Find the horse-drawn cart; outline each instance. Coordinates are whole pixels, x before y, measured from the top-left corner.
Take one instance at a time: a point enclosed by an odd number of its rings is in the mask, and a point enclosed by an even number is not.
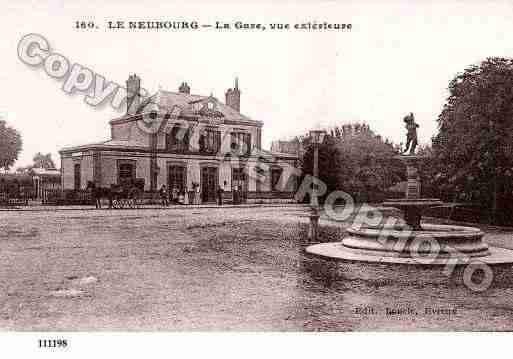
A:
[[[111,188],[112,192],[112,199],[108,206],[116,209],[129,208],[139,208],[141,204],[141,200],[140,191],[137,187],[133,186],[115,186],[117,187]]]
[[[121,209],[124,208],[139,208],[142,203],[142,196],[144,185],[137,182],[120,184],[114,184],[107,188],[95,186],[94,182],[89,182],[87,188],[91,193],[94,202],[97,208],[101,208],[102,203],[102,199],[107,199],[109,208]]]

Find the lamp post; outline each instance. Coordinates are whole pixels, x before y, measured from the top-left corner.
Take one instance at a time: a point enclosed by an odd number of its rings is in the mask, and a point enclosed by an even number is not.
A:
[[[319,130],[310,130],[310,136],[311,140],[314,147],[313,170],[313,189],[310,202],[311,210],[310,219],[309,238],[314,241],[317,240],[318,234],[319,213],[318,192],[318,188],[317,183],[319,174],[318,173],[318,157],[319,145],[323,143],[327,131],[318,129]]]

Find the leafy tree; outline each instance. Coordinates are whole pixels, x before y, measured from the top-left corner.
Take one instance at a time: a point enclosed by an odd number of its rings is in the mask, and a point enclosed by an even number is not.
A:
[[[39,168],[50,169],[55,168],[55,165],[53,159],[52,161],[51,153],[48,153],[45,155],[40,152],[37,152],[33,159],[34,164],[33,165],[34,168]]]
[[[480,64],[468,67],[463,73],[459,73],[449,84],[449,96],[438,119],[439,132],[433,139],[434,160],[437,164],[437,177],[440,185],[444,191],[453,193],[462,199],[484,204],[489,210],[491,222],[502,222],[511,221],[513,210],[511,203],[513,183],[513,153],[512,149],[513,133],[513,60],[504,58],[488,58]]]
[[[319,179],[323,181],[327,186],[327,194],[339,188],[338,184],[339,178],[340,156],[339,151],[336,145],[336,138],[327,135],[323,143],[319,145],[318,170],[319,168]],[[306,150],[301,158],[302,175],[313,175],[313,155],[314,157],[313,145],[310,140],[310,138],[305,136],[302,140],[303,142],[303,148]],[[309,201],[310,197],[305,199]]]
[[[398,154],[398,149],[390,142],[377,135],[366,125],[354,124],[350,125],[346,124],[340,128],[336,127],[333,131],[329,131],[324,142],[319,148],[319,177],[328,186],[328,192],[335,190],[342,190],[350,194],[358,201],[380,201],[385,198],[387,189],[405,177],[405,171],[400,162],[392,158]],[[312,173],[313,161],[313,152],[311,146],[306,146],[306,152],[303,157],[302,164],[303,173]],[[304,143],[308,145],[309,140],[307,137]]]
[[[8,170],[14,163],[17,160],[22,148],[22,143],[21,136],[16,129],[8,126],[4,120],[0,120],[0,169]]]
[[[15,171],[16,174],[24,174],[29,172],[29,170],[33,167],[31,166],[19,166],[21,167],[17,167]]]
[[[445,166],[445,164],[439,162],[432,146],[428,145],[419,145],[416,150],[417,155],[422,156],[419,167],[421,182],[421,192],[423,197],[428,198],[436,198],[441,199],[446,202],[452,202],[455,200],[454,196],[444,190],[442,174],[441,168]]]

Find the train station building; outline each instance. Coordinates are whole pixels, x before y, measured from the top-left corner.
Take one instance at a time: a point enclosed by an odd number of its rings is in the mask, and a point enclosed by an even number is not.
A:
[[[65,148],[61,149],[62,189],[67,190],[85,190],[90,181],[101,187],[121,186],[135,183],[146,192],[157,192],[164,184],[168,189],[177,188],[182,191],[191,191],[196,187],[200,188],[202,203],[214,202],[219,188],[223,190],[223,197],[228,201],[243,203],[268,202],[292,202],[297,187],[298,177],[298,156],[294,154],[265,151],[261,147],[263,122],[249,118],[240,112],[241,92],[236,78],[235,86],[226,91],[224,104],[213,96],[191,94],[189,85],[183,81],[176,93],[160,89],[154,96],[141,98],[141,79],[136,75],[130,75],[127,81],[127,111],[124,116],[110,120],[111,139],[103,142]]]

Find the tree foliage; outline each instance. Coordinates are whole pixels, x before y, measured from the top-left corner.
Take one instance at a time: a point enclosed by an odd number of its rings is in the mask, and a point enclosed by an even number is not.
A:
[[[347,125],[342,126],[346,131],[330,131],[324,142],[319,148],[319,178],[328,186],[328,193],[335,190],[342,190],[350,194],[358,201],[380,201],[384,199],[387,189],[404,178],[405,172],[400,162],[392,158],[399,153],[399,149],[387,140],[383,140],[380,136],[375,134],[367,125],[352,125],[353,130],[349,131]],[[304,141],[306,151],[301,162],[303,173],[311,174],[313,166],[313,147],[309,142],[309,138],[305,136]]]
[[[439,132],[433,139],[433,164],[436,164],[436,180],[444,191],[459,194],[466,199],[485,204],[491,211],[492,217],[499,222],[503,220],[495,215],[500,214],[510,217],[512,212],[510,207],[513,175],[513,153],[511,144],[513,140],[513,60],[504,58],[488,58],[479,65],[472,65],[454,78],[449,85],[449,96],[438,119]]]
[[[14,163],[17,160],[22,148],[22,143],[21,136],[16,129],[8,126],[4,120],[0,120],[0,169],[8,170]]]
[[[326,136],[325,140],[319,147],[318,167],[319,171],[319,178],[327,185],[329,193],[339,187],[338,186],[339,176],[338,172],[340,157],[339,149],[337,148],[335,139],[330,136]],[[302,143],[305,150],[301,159],[302,175],[313,175],[313,159],[314,153],[312,144],[309,137],[304,137]]]
[[[43,154],[41,152],[37,152],[33,158],[33,167],[36,168],[52,169],[55,168],[55,164],[52,158],[51,153]]]

